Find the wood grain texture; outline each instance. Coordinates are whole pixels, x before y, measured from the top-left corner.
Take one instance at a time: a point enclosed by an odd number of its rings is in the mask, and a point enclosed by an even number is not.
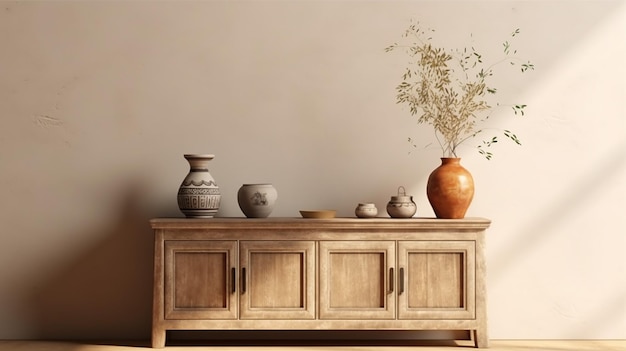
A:
[[[395,265],[395,241],[321,241],[320,246],[320,284],[320,319],[390,319],[395,318],[395,296],[391,293],[389,284],[392,279],[388,274]]]
[[[237,317],[237,303],[235,293],[231,290],[232,285],[231,268],[236,267],[237,247],[237,241],[207,241],[166,240],[164,245],[165,249],[165,263],[164,278],[165,282],[164,319],[182,319],[186,318],[195,319],[231,319]]]
[[[218,218],[214,219],[155,219],[150,222],[155,231],[154,296],[152,346],[164,347],[166,330],[390,330],[469,330],[475,346],[488,347],[485,292],[484,234],[491,221],[479,218],[459,220],[411,219],[348,219],[311,220],[296,218],[271,218],[261,219]]]
[[[228,280],[226,276],[228,267],[227,257],[227,253],[201,253],[197,252],[187,253],[182,252],[175,254],[173,285],[175,287],[174,294],[174,308],[223,308],[227,307],[227,296],[228,292],[225,284]]]
[[[467,241],[400,241],[398,245],[399,257],[399,267],[404,271],[405,291],[399,295],[399,318],[426,319],[476,319],[475,273],[476,247],[475,241]]]
[[[315,293],[315,269],[316,265],[315,250],[315,242],[311,241],[240,241],[240,254],[241,279],[245,280],[246,289],[240,291],[241,319],[315,319],[316,304]]]
[[[385,283],[386,279],[385,270],[386,265],[384,254],[380,253],[330,253],[329,271],[327,276],[329,283],[329,308],[384,308],[385,304]]]
[[[464,258],[462,254],[458,253],[416,253],[410,255],[408,264],[409,278],[408,289],[410,292],[408,306],[412,308],[463,308],[465,304],[464,293]]]

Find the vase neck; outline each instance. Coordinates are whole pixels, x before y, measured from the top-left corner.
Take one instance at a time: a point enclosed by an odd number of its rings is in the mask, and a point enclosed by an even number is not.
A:
[[[443,157],[441,159],[441,163],[444,164],[460,164],[461,158]]]
[[[186,158],[189,163],[190,167],[192,171],[204,171],[208,172],[208,167],[209,161],[213,159],[213,155],[185,155],[184,157]]]
[[[441,165],[461,165],[461,158],[459,157],[442,157],[441,160]]]

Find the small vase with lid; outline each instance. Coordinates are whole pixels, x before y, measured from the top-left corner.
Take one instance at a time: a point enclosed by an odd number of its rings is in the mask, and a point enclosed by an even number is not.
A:
[[[403,186],[398,187],[398,192],[397,196],[392,196],[386,207],[387,213],[393,218],[411,218],[416,212],[416,205],[414,201],[412,196],[406,194],[406,192]]]

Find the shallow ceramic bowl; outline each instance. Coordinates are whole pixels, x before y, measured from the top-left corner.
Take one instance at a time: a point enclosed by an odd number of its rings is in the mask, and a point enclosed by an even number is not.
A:
[[[321,219],[334,218],[336,214],[336,210],[301,210],[299,211],[303,218],[312,218]]]

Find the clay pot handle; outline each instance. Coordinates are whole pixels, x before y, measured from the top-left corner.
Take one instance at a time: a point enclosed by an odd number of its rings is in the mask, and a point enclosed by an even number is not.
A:
[[[406,192],[404,187],[403,186],[399,186],[398,191],[398,196],[406,196]],[[400,195],[400,189],[402,189],[402,195]]]

